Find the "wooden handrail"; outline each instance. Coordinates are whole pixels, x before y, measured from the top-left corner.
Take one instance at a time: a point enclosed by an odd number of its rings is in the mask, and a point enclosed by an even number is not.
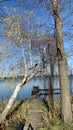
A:
[[[51,94],[49,93],[39,93],[39,95],[49,95],[60,94],[60,92],[56,92]]]
[[[60,94],[60,88],[56,88],[48,89],[50,88],[46,89],[42,89],[36,88],[38,89],[33,89],[32,91],[32,95],[37,95],[35,94],[42,95],[49,95]],[[55,90],[56,90],[56,91],[55,92]]]
[[[51,89],[37,89],[40,91],[49,91],[60,90],[60,88],[55,88]]]

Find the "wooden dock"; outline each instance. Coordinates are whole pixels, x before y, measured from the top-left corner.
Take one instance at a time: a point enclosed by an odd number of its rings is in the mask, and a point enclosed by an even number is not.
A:
[[[37,130],[39,128],[44,128],[43,115],[42,105],[42,101],[40,101],[40,97],[39,99],[40,95],[50,95],[50,91],[53,92],[51,94],[60,94],[60,89],[57,88],[53,89],[49,90],[51,89],[40,89],[37,87],[35,87],[32,93],[32,95],[30,100],[30,104],[27,116],[26,121],[24,128],[24,130]],[[53,90],[58,90],[56,92]]]
[[[28,111],[28,115],[27,116],[25,125],[24,130],[35,130],[39,128],[43,128],[44,127],[43,118],[43,111],[41,107],[42,106],[42,102],[40,100],[38,95],[35,95],[31,97],[30,102],[30,106]]]

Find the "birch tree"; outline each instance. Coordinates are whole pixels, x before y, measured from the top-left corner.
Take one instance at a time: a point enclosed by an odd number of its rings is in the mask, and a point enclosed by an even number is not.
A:
[[[0,116],[0,124],[3,122],[10,110],[18,94],[18,93],[20,90],[28,81],[39,73],[43,72],[43,68],[41,66],[42,63],[39,62],[38,64],[38,61],[36,65],[35,61],[32,60],[32,54],[29,53],[33,53],[29,50],[31,49],[30,46],[28,50],[27,48],[27,55],[29,55],[29,59],[28,60],[27,58],[25,55],[24,46],[23,46],[26,41],[27,44],[27,40],[29,40],[29,36],[26,30],[27,30],[27,28],[23,30],[22,25],[23,27],[23,23],[18,22],[23,20],[20,18],[22,17],[16,17],[20,20],[18,21],[19,20],[14,20],[15,17],[9,17],[11,18],[7,18],[4,20],[6,24],[4,24],[3,29],[4,34],[3,36],[10,39],[12,43],[15,47],[15,45],[21,46],[22,50],[23,61],[25,69],[24,73],[24,77],[22,81],[16,86],[14,91],[8,102],[7,106],[6,107]],[[29,41],[28,46],[30,44],[31,47],[31,43]],[[27,59],[28,61],[27,63]]]

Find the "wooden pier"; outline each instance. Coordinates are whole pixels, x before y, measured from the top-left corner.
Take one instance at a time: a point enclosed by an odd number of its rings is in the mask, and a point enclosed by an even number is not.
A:
[[[30,100],[30,108],[29,106],[28,114],[26,120],[25,127],[24,125],[24,130],[37,130],[39,128],[43,128],[44,126],[43,120],[43,116],[42,103],[39,98],[38,95],[33,95]]]
[[[34,87],[33,91],[32,92],[32,96],[31,96],[29,109],[27,115],[26,122],[24,128],[24,130],[37,130],[39,128],[44,128],[43,115],[42,104],[42,100],[41,102],[39,96],[42,95],[50,95],[50,91],[52,91],[53,94],[60,94],[60,92],[56,92],[54,91],[59,91],[61,90],[56,88],[54,89],[49,90],[51,89],[39,89],[39,87]]]

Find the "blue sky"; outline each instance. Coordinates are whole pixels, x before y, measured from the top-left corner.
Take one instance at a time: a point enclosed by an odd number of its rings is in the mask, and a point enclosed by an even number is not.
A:
[[[26,9],[29,11],[27,12],[34,11],[35,17],[37,23],[42,24],[46,23],[47,27],[49,30],[49,34],[50,34],[54,32],[54,28],[53,23],[54,25],[53,17],[49,15],[49,14],[45,9],[44,11],[41,7],[40,9],[39,8],[35,9]],[[70,9],[71,9],[70,11],[69,9],[62,12],[61,15],[63,19],[63,31],[65,32],[69,32],[66,34],[69,35],[71,38],[73,34],[73,22],[72,18],[73,20],[73,15],[71,15],[72,11],[72,9],[73,5],[72,4]],[[25,9],[23,6],[23,8],[17,7],[18,2],[16,0],[12,0],[12,1],[1,2],[0,4],[0,8],[1,6],[3,10],[8,16],[12,15],[13,8],[15,10],[16,7],[16,13],[20,13],[21,12],[22,14]],[[9,66],[13,65],[12,66],[15,64],[17,64],[18,59],[19,61],[19,56],[17,52],[16,55],[14,54],[15,56],[10,58],[6,60],[6,59],[2,62],[4,63],[0,63],[0,69],[3,68],[5,69],[5,73],[4,74],[8,71],[9,67]],[[68,37],[69,36],[65,37],[64,38],[64,44],[65,48],[69,49],[69,48],[71,45],[73,41],[73,39],[70,38],[69,40]],[[10,46],[9,50],[12,52],[12,49],[15,53],[16,51],[16,49],[15,48]],[[72,58],[73,57],[69,58],[68,59],[68,63],[71,64],[73,63]],[[3,44],[5,39],[4,38],[0,38],[0,43]],[[45,32],[45,27],[42,27],[43,32]],[[0,14],[3,14],[2,10],[0,10]],[[21,52],[19,48],[19,52],[21,56]],[[65,6],[68,7],[69,7],[69,5]],[[29,2],[31,1],[29,0],[28,0]]]

